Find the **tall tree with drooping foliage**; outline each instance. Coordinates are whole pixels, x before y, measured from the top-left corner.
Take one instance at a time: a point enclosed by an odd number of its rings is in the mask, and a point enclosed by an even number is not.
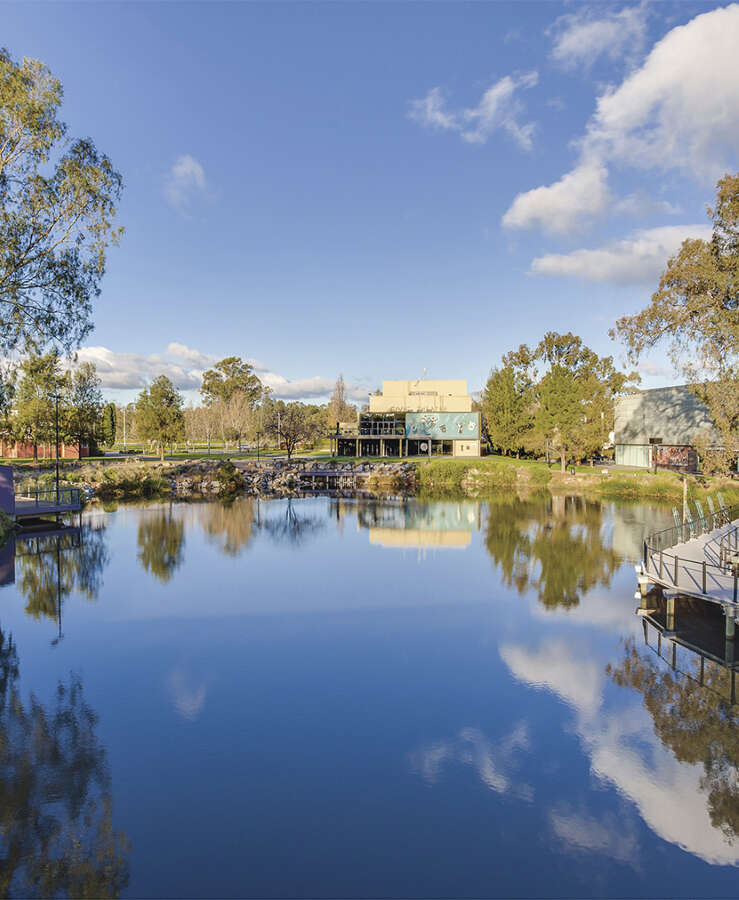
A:
[[[28,58],[17,63],[6,50],[0,49],[0,351],[29,348],[39,352],[49,345],[66,350],[79,345],[92,328],[92,303],[100,293],[100,283],[105,271],[107,247],[118,242],[122,229],[113,225],[123,180],[106,155],[99,152],[90,138],[68,140],[66,124],[58,118],[63,93],[61,84],[41,62]]]
[[[625,341],[630,359],[636,361],[655,347],[666,346],[676,369],[706,404],[727,448],[734,453],[739,452],[739,174],[726,174],[717,184],[715,207],[708,211],[714,227],[711,241],[697,239],[684,241],[679,251],[669,260],[648,306],[637,314],[621,317],[611,335]]]
[[[136,422],[137,432],[142,439],[156,442],[160,450],[160,456],[163,462],[165,446],[179,440],[185,434],[185,425],[183,409],[184,399],[168,377],[162,375],[153,381],[151,385],[140,393],[136,405]]]

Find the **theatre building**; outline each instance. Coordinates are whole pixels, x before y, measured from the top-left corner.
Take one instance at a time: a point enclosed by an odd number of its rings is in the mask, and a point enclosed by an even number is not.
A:
[[[330,435],[332,453],[339,456],[380,457],[435,456],[480,457],[480,413],[472,411],[472,401],[465,380],[423,380],[412,381],[383,381],[382,393],[370,396],[368,411],[359,413],[355,422],[336,423],[335,429]]]

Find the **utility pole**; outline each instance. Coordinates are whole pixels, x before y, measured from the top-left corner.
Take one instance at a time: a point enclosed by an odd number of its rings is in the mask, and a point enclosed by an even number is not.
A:
[[[278,445],[277,449],[279,454],[281,447],[281,415],[279,409],[277,414],[278,418],[278,427],[277,431],[278,441]]]
[[[123,407],[123,449],[125,454],[127,448],[127,442],[126,421],[126,417],[127,407],[125,404]]]

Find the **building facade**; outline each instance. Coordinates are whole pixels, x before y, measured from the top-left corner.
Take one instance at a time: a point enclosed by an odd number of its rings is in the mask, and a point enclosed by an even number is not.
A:
[[[707,439],[709,445],[720,446],[721,440],[713,424],[708,409],[686,385],[640,391],[618,398],[615,405],[614,438],[616,464],[648,468],[656,465],[688,472],[697,471],[698,455],[695,449],[696,440],[701,436]]]
[[[405,457],[422,455],[435,456],[480,457],[480,413],[472,411],[472,399],[467,393],[466,380],[432,380],[424,379],[412,381],[384,381],[381,394],[370,396],[368,411],[359,413],[356,422],[337,424],[330,436],[332,453],[341,456]]]

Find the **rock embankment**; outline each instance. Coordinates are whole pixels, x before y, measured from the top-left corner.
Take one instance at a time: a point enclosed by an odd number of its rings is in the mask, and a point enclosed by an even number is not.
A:
[[[373,493],[392,491],[414,492],[416,485],[416,468],[412,463],[391,462],[330,464],[324,461],[248,460],[235,460],[233,466],[245,484],[242,492],[250,496],[289,495],[313,491],[367,491]],[[219,467],[208,460],[181,466],[172,479],[172,489],[178,496],[185,497],[195,495],[220,496],[224,494],[223,479],[219,477]]]

